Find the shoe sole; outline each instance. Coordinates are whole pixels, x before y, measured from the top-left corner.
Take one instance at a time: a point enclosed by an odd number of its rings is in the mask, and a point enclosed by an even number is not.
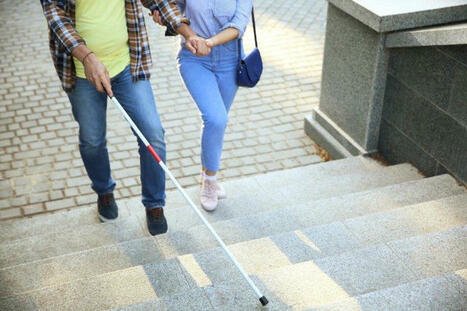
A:
[[[168,227],[166,227],[160,230],[157,230],[154,232],[149,231],[149,228],[148,231],[151,236],[154,236],[164,234],[168,232]]]
[[[212,212],[216,210],[218,206],[217,206],[212,209],[206,208],[201,202],[201,207],[206,211],[208,212]]]
[[[99,218],[101,222],[106,223],[110,223],[114,222],[118,219],[118,215],[116,218],[112,219],[110,219],[106,218],[100,214],[98,214],[98,218]]]

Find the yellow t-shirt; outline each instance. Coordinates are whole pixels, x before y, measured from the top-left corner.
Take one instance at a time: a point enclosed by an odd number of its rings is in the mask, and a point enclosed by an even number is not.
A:
[[[130,63],[130,59],[128,41],[128,35],[125,11],[125,0],[76,0],[75,21],[75,26],[78,33],[86,42],[87,46],[105,66],[109,72],[110,77],[114,77],[124,69]],[[77,77],[86,78],[83,64],[78,59],[74,58]]]

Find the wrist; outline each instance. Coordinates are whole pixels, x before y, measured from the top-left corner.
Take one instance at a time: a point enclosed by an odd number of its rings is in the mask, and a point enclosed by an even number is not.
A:
[[[86,60],[87,59],[94,53],[91,51],[89,52],[82,58],[81,63],[85,64]]]
[[[192,37],[197,35],[196,34],[188,25],[187,25],[183,23],[175,30],[187,40]]]
[[[92,52],[90,52],[87,56],[83,58],[82,63],[85,66],[89,65],[93,63],[94,63],[94,62],[96,58],[95,54]]]
[[[207,41],[208,46],[213,47],[218,45],[218,41],[215,37],[211,37],[211,38],[206,39],[206,43]]]
[[[91,50],[87,48],[87,46],[83,44],[81,44],[79,45],[73,49],[71,53],[73,57],[77,58],[78,60],[82,62],[84,58]]]

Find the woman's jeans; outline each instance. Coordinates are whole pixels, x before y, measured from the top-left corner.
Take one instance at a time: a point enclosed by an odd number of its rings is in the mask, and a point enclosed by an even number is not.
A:
[[[201,141],[201,160],[202,164],[208,171],[215,172],[219,170],[224,134],[228,119],[228,113],[238,88],[236,81],[236,70],[238,63],[237,40],[233,40],[225,44],[214,47],[209,55],[200,57],[194,55],[185,48],[181,49],[178,55],[179,71],[189,92],[200,110],[203,122],[203,127]]]
[[[79,148],[87,173],[91,180],[93,190],[98,194],[104,194],[113,192],[115,183],[111,176],[111,172],[108,151],[106,145],[106,119],[107,97],[105,93],[98,92],[94,86],[87,79],[77,78],[75,87],[69,95],[74,118],[79,124]],[[150,81],[133,81],[129,66],[111,80],[112,88],[115,96],[143,134],[165,163],[165,148],[164,131],[156,108]],[[165,205],[165,175],[163,171],[147,150],[142,141],[138,138],[140,161],[143,205],[147,208],[161,207]]]

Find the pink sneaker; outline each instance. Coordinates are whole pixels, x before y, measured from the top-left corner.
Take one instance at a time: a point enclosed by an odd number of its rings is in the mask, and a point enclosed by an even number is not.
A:
[[[224,189],[220,183],[216,181],[216,187],[217,195],[219,200],[222,199],[226,199],[227,197],[225,189]]]
[[[201,206],[207,211],[213,211],[217,208],[218,202],[217,187],[217,183],[215,180],[211,181],[204,178],[203,177],[200,194],[200,198]]]

